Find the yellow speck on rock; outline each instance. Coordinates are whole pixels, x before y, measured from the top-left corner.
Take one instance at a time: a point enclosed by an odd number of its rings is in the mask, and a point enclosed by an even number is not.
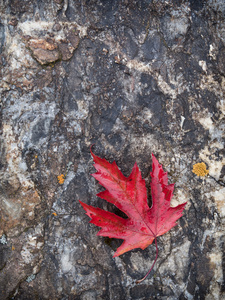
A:
[[[12,245],[12,251],[16,250],[15,249],[14,245],[13,247]]]
[[[53,212],[52,215],[57,216],[57,213]]]
[[[202,162],[200,163],[196,163],[198,164],[193,165],[193,169],[192,172],[198,176],[205,176],[209,174],[209,170],[206,169],[206,164]]]
[[[62,174],[58,176],[57,177],[59,184],[63,184],[65,180],[65,175]]]

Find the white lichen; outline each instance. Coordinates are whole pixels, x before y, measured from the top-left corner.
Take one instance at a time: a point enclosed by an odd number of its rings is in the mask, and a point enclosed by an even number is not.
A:
[[[26,282],[30,283],[30,282],[34,280],[36,276],[33,274],[31,274],[31,275],[27,277]]]
[[[7,238],[5,234],[3,234],[0,239],[0,243],[3,244],[7,244]]]

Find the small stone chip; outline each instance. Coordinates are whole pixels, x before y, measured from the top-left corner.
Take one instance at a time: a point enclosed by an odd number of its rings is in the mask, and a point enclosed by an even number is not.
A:
[[[209,174],[209,170],[206,169],[206,164],[203,162],[199,163],[198,163],[194,165],[193,164],[193,168],[192,172],[198,176],[205,176]]]

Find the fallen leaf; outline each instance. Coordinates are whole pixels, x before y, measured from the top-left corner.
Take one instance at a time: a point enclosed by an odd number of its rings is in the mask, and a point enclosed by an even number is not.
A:
[[[126,252],[136,248],[146,249],[155,239],[156,248],[158,253],[156,238],[164,234],[176,225],[176,221],[181,217],[186,203],[181,204],[175,207],[170,207],[170,202],[173,195],[174,184],[168,184],[167,174],[152,153],[151,189],[152,201],[152,206],[150,209],[147,202],[147,192],[145,182],[142,178],[136,162],[129,177],[125,177],[116,165],[115,161],[111,164],[107,161],[98,157],[91,151],[95,163],[94,166],[97,171],[93,176],[106,190],[96,195],[113,204],[127,215],[126,219],[118,216],[113,213],[86,204],[80,201],[87,214],[91,219],[90,223],[92,223],[102,228],[97,235],[102,236],[107,236],[110,238],[116,238],[125,240],[117,250],[114,255],[114,258]],[[149,274],[150,270],[145,277]]]

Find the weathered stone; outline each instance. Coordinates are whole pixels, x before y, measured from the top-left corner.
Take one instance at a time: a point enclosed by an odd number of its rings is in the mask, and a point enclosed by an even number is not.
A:
[[[73,55],[74,48],[73,47],[69,47],[67,42],[63,42],[63,40],[59,45],[59,50],[62,55],[62,60],[69,60]]]
[[[60,53],[59,53],[57,44],[52,40],[34,39],[30,39],[28,43],[28,46],[29,48],[32,52],[32,54],[37,61],[42,64],[42,65],[47,64],[54,62],[56,62],[60,57]]]
[[[32,1],[28,0],[25,0],[21,2],[22,1],[17,0],[13,0],[9,2],[9,6],[12,14],[24,13],[30,11],[28,12],[33,11],[33,8]]]
[[[67,38],[70,42],[74,49],[76,49],[78,46],[79,42],[79,38],[77,30],[75,26],[73,27],[67,28],[66,36]]]
[[[78,46],[79,42],[79,37],[77,32],[76,27],[73,26],[69,28],[68,27],[64,28],[64,32],[67,39],[62,39],[57,41],[52,38],[40,39],[35,39],[29,38],[28,42],[27,44],[32,53],[32,55],[40,64],[44,65],[49,64],[54,62],[54,63],[60,59],[65,60],[69,60],[73,55],[73,53]],[[53,30],[59,31],[61,27],[58,23],[59,26],[53,26]],[[48,35],[54,36],[54,34],[50,34]]]
[[[54,24],[52,29],[54,30],[52,31],[56,31],[56,32],[61,30],[62,26],[58,23],[57,23],[55,24]]]
[[[225,235],[224,228],[225,220],[224,183],[225,165],[224,150],[225,38],[224,0],[198,1],[148,1],[49,1],[7,1],[0,1],[0,88],[1,92],[0,115],[0,299],[7,299],[125,299],[223,299],[225,295]],[[169,175],[169,183],[176,182],[172,206],[188,201],[184,215],[170,232],[158,238],[159,256],[153,271],[143,283],[136,285],[135,281],[145,275],[155,258],[155,243],[144,250],[137,249],[115,258],[111,257],[122,241],[96,236],[98,229],[90,223],[78,201],[78,199],[125,217],[119,210],[94,195],[102,189],[90,175],[93,171],[90,149],[91,144],[95,153],[111,162],[115,159],[125,176],[129,175],[133,166],[137,162],[149,188],[151,161],[151,153],[155,154]],[[193,165],[202,162],[206,164],[209,176],[197,177],[192,171]]]
[[[18,21],[16,17],[15,17],[11,18],[11,19],[8,24],[14,26],[16,26],[18,23]]]

